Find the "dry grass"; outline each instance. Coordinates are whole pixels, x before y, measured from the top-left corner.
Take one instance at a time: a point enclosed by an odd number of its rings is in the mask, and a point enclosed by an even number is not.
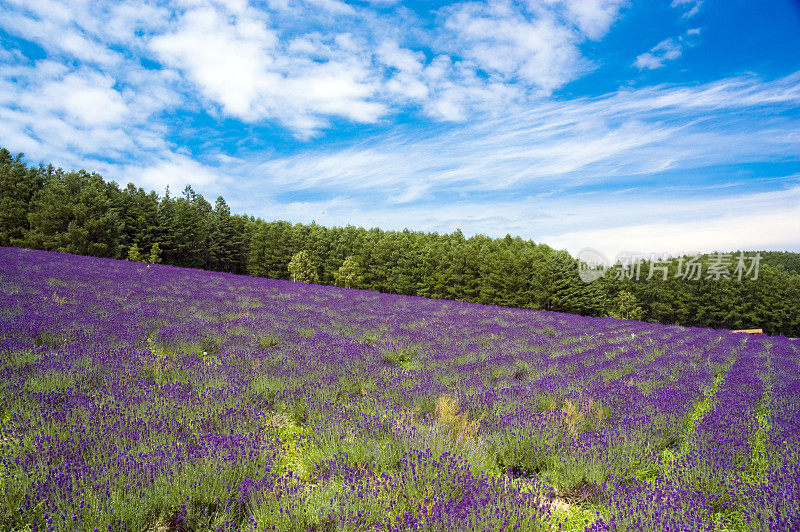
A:
[[[449,429],[454,438],[459,441],[471,441],[475,439],[480,425],[481,419],[470,419],[468,412],[460,412],[458,398],[446,395],[437,398],[435,412],[438,422]]]
[[[561,419],[568,433],[574,438],[581,432],[589,430],[593,430],[607,420],[609,416],[608,410],[600,403],[596,401],[591,396],[584,396],[581,391],[575,400],[566,399],[563,406]]]
[[[536,399],[537,408],[546,412],[552,412],[557,420],[562,424],[566,433],[573,438],[582,432],[594,430],[610,418],[610,410],[592,397],[580,391],[575,398],[567,399],[551,396],[541,396]]]

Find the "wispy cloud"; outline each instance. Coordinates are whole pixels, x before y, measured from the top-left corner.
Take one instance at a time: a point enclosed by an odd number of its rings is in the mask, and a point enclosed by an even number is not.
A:
[[[800,232],[800,185],[777,193],[755,193],[726,196],[724,200],[706,197],[681,202],[650,200],[643,198],[632,198],[637,204],[638,219],[615,224],[609,220],[607,211],[598,213],[596,220],[588,220],[583,228],[565,232],[556,232],[543,235],[543,240],[555,247],[564,248],[576,253],[585,248],[599,249],[610,259],[621,253],[665,253],[675,255],[685,253],[767,249],[800,250],[800,243],[797,236]],[[622,209],[631,208],[630,204],[617,204],[613,206]]]
[[[290,190],[314,189],[333,190],[342,187],[352,191],[379,190],[389,198],[417,199],[408,189],[429,193],[456,187],[463,193],[491,190],[511,190],[533,184],[566,187],[672,170],[757,161],[788,153],[800,153],[800,138],[792,134],[796,122],[790,118],[773,115],[772,105],[800,108],[799,75],[795,75],[768,83],[754,78],[735,78],[696,87],[656,87],[623,91],[596,98],[546,102],[521,112],[457,127],[441,127],[421,136],[389,135],[337,150],[311,150],[258,163],[248,171]]]
[[[681,47],[674,39],[670,38],[662,41],[655,46],[648,52],[638,55],[634,64],[638,69],[657,69],[663,67],[666,62],[679,58],[682,54]]]
[[[685,48],[689,48],[697,45],[697,38],[700,34],[701,30],[697,28],[691,28],[684,34],[674,38],[666,38],[648,51],[637,56],[634,64],[637,68],[653,70],[661,68],[665,66],[667,62],[675,60],[682,56]]]
[[[35,157],[49,158],[75,166],[92,162],[99,164],[101,170],[108,166],[93,159],[111,160],[118,158],[125,159],[140,149],[146,153],[165,149],[164,126],[150,120],[153,114],[176,102],[173,94],[158,83],[159,76],[150,77],[147,85],[133,91],[131,87],[119,88],[111,76],[86,68],[71,68],[49,61],[40,61],[34,66],[21,66],[3,69],[0,73],[0,138],[13,149],[23,150]]]
[[[672,0],[671,6],[677,8],[684,10],[683,15],[681,15],[685,18],[690,18],[697,14],[704,2],[704,0]]]
[[[145,167],[132,165],[122,169],[122,173],[134,182],[152,189],[162,191],[171,186],[173,193],[178,192],[188,185],[195,187],[198,192],[212,192],[222,186],[229,185],[230,181],[220,170],[198,162],[185,154],[169,154],[165,158]]]
[[[239,187],[248,198],[261,197],[265,216],[332,224],[353,224],[393,228],[412,227],[446,232],[461,227],[467,234],[480,232],[495,235],[518,234],[575,251],[590,245],[612,255],[622,250],[664,252],[763,247],[800,248],[798,225],[800,221],[800,179],[796,176],[771,184],[772,192],[760,192],[745,183],[699,179],[709,167],[755,163],[800,153],[800,138],[794,133],[796,121],[773,114],[775,108],[800,109],[799,74],[769,82],[752,77],[734,78],[695,87],[657,87],[621,91],[601,97],[546,103],[522,113],[455,128],[438,128],[415,140],[401,134],[368,139],[340,150],[312,150],[260,162],[257,156],[238,162],[249,179]],[[697,171],[689,191],[661,178],[667,171],[681,175]],[[298,201],[290,199],[301,190],[320,200]],[[270,183],[270,193],[263,192],[262,183]]]

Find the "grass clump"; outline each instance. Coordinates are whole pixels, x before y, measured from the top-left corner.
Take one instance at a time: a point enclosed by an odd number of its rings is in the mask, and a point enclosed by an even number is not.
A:
[[[454,364],[458,366],[463,366],[476,361],[474,357],[466,355],[457,355],[454,360]]]
[[[530,367],[527,362],[518,360],[515,364],[513,375],[514,379],[521,381],[526,380],[530,375]]]
[[[602,379],[607,382],[609,381],[621,379],[632,372],[634,368],[632,364],[627,364],[623,366],[615,369],[609,370],[601,370],[600,374]]]
[[[486,387],[498,387],[504,379],[506,379],[509,375],[509,370],[505,367],[494,365],[490,365],[482,372],[482,379]]]
[[[264,333],[257,335],[257,345],[260,349],[264,349],[281,344],[281,339],[279,335],[268,333]]]
[[[205,359],[212,357],[216,357],[221,348],[225,338],[213,333],[208,333],[197,341],[183,341],[175,343],[162,342],[155,340],[152,336],[147,338],[147,345],[151,352],[158,359],[177,359],[186,356],[196,356]]]
[[[347,377],[343,376],[339,378],[340,386],[337,394],[337,398],[342,399],[352,396],[361,396],[368,395],[376,390],[376,385],[373,379],[369,378],[363,378],[355,376]]]
[[[492,442],[498,467],[503,471],[510,471],[514,475],[527,477],[540,474],[549,467],[556,448],[557,437],[554,432],[546,430],[527,430],[523,428],[511,428],[495,434],[492,438]]]
[[[314,328],[308,327],[302,327],[296,330],[296,332],[300,335],[304,337],[310,338],[316,336],[316,331]]]
[[[583,396],[582,391],[576,399],[565,399],[562,411],[562,422],[571,436],[576,437],[580,432],[597,430],[609,417],[611,413],[609,408],[605,407],[599,402],[595,401],[591,396]]]
[[[556,414],[557,421],[565,431],[567,436],[571,438],[577,437],[581,432],[592,431],[596,430],[611,417],[611,409],[592,397],[584,394],[582,390],[574,397],[566,397],[560,394],[544,394],[537,396],[535,406],[539,412],[552,412]]]
[[[443,395],[436,400],[435,409],[436,418],[438,423],[447,428],[456,440],[468,441],[472,440],[476,437],[480,425],[481,419],[470,419],[468,412],[461,412],[459,408],[459,402],[457,398],[449,395]]]
[[[418,353],[418,347],[410,345],[386,350],[381,353],[384,363],[393,366],[401,367],[405,369],[414,369],[417,364],[413,364]]]
[[[591,503],[571,504],[559,502],[553,505],[550,518],[556,525],[559,531],[566,532],[581,532],[597,520],[598,516],[604,513],[605,507],[599,504]]]
[[[43,346],[51,349],[62,346],[68,342],[71,337],[70,333],[54,333],[47,331],[42,331],[35,336],[33,340],[34,345],[38,347]]]
[[[552,326],[548,325],[543,328],[542,333],[543,334],[547,336],[555,336],[557,333],[556,329]]]
[[[381,336],[380,332],[376,331],[368,331],[361,335],[358,341],[362,344],[373,345],[378,342]]]
[[[278,412],[272,415],[267,431],[274,430],[282,442],[279,455],[275,465],[276,470],[283,474],[291,473],[303,479],[308,479],[311,472],[304,457],[310,445],[311,430],[298,421],[291,413],[283,412]]]
[[[271,375],[264,374],[256,377],[251,381],[250,385],[255,401],[261,409],[272,410],[279,395],[287,386],[283,380]]]
[[[171,359],[159,359],[152,363],[140,365],[139,371],[139,376],[145,381],[160,385],[172,383],[179,383],[189,384],[189,379],[188,372],[180,367]]]

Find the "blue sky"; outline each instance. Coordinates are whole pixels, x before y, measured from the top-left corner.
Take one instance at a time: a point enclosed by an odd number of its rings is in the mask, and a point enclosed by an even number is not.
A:
[[[235,211],[297,222],[448,232],[460,227],[466,234],[517,235],[575,252],[590,246],[611,255],[618,252],[676,252],[745,249],[800,249],[800,1],[674,0],[639,2],[615,0],[548,0],[433,2],[308,0],[147,2],[143,0],[114,1],[0,0],[0,143],[31,161],[95,170],[122,184],[130,181],[149,189],[179,191],[188,182],[210,200],[223,194]]]

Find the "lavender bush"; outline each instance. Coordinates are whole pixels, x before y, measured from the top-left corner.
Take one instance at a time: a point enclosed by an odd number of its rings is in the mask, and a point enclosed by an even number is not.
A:
[[[800,343],[791,339],[442,301],[20,249],[0,247],[0,520],[7,530],[199,531],[204,530],[797,530],[800,526]]]

